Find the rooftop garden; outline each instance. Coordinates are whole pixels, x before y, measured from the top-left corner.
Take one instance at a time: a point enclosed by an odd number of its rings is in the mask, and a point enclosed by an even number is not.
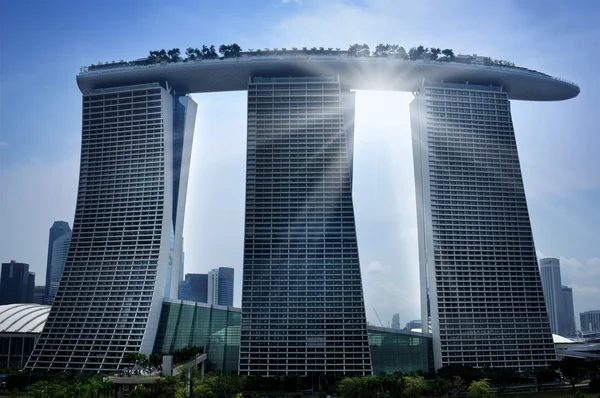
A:
[[[168,50],[163,49],[150,51],[147,57],[131,61],[116,61],[93,64],[88,67],[81,68],[82,73],[89,71],[109,69],[126,66],[139,66],[197,61],[205,60],[258,57],[265,56],[292,56],[296,55],[309,56],[332,56],[360,58],[364,57],[379,58],[392,58],[413,61],[423,60],[428,62],[432,61],[507,67],[520,69],[540,73],[529,69],[516,66],[512,62],[474,55],[455,54],[454,49],[429,48],[422,45],[412,47],[407,50],[402,46],[395,44],[378,44],[372,52],[368,44],[352,44],[345,51],[339,48],[305,47],[250,49],[244,50],[236,43],[222,44],[218,48],[214,45],[204,45],[200,48],[188,47],[182,55],[180,48],[175,48]]]

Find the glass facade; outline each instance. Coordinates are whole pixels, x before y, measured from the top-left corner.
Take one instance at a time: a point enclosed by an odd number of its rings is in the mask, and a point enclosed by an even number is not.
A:
[[[411,115],[417,203],[421,279],[421,292],[429,297],[421,297],[423,325],[427,320],[426,302],[430,306],[435,366],[456,365],[507,367],[523,370],[545,366],[555,359],[555,355],[537,262],[507,93],[499,87],[427,82],[421,87],[411,105]]]
[[[406,374],[411,372],[420,370],[424,372],[433,371],[433,353],[432,340],[430,335],[400,331],[387,328],[383,328],[368,326],[368,332],[369,344],[374,375],[378,376],[384,373],[391,374],[396,372],[400,372]]]
[[[230,307],[213,306],[205,304],[171,300],[165,300],[160,319],[154,353],[161,354],[186,347],[195,346],[203,346],[207,355],[207,370],[216,370],[226,373],[237,372],[239,358],[241,309]],[[402,372],[407,373],[420,370],[426,372],[433,369],[432,339],[430,335],[400,331],[384,328],[368,326],[368,337],[374,374]],[[320,357],[319,362],[324,363],[325,359]]]
[[[213,306],[202,303],[198,303],[170,300],[164,300],[157,335],[153,352],[160,354],[168,353],[181,348],[195,346],[204,347],[207,355],[207,370],[216,370],[225,373],[237,372],[239,355],[240,333],[241,310],[230,307]]]
[[[253,77],[248,86],[248,122],[246,196],[240,367],[240,374],[273,376],[289,374],[330,373],[362,375],[371,373],[362,285],[352,199],[350,162],[351,154],[346,125],[354,121],[344,121],[345,100],[338,77],[274,78]]]
[[[34,347],[36,341],[40,334],[32,334],[20,333],[6,334],[0,333],[0,367],[5,368],[9,367],[15,369],[21,369],[25,364]]]

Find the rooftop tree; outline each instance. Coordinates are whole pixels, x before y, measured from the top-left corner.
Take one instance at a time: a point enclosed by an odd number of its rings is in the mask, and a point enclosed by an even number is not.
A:
[[[180,49],[178,48],[173,48],[167,52],[167,56],[168,56],[167,62],[178,62],[182,60],[181,56],[180,55]]]
[[[444,55],[444,59],[442,60],[446,60],[450,61],[454,60],[455,56],[453,50],[451,49],[445,49],[440,52]]]
[[[356,57],[368,57],[370,54],[370,50],[368,45],[366,44],[353,44],[355,45],[350,45],[348,51],[348,55]]]

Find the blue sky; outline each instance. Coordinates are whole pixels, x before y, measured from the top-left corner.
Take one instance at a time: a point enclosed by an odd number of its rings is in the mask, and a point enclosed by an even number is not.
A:
[[[40,282],[44,278],[48,227],[58,218],[72,223],[76,196],[80,144],[81,96],[74,79],[81,66],[99,62],[144,57],[150,50],[236,42],[244,48],[260,48],[318,46],[347,48],[350,43],[394,43],[409,47],[419,45],[452,48],[457,52],[491,56],[577,82],[581,87],[581,96],[569,101],[552,103],[512,102],[512,111],[536,246],[540,255],[561,257],[564,283],[573,286],[576,312],[600,308],[600,170],[597,99],[592,95],[600,91],[598,43],[600,39],[600,3],[591,0],[572,3],[553,1],[437,1],[407,2],[392,0],[356,1],[277,0],[200,2],[196,1],[54,1],[0,0],[0,224],[0,261],[13,259],[30,263]],[[357,101],[354,198],[368,319],[377,324],[372,308],[376,308],[385,324],[398,311],[402,322],[418,317],[416,223],[408,110],[411,94],[401,93],[358,92]],[[245,94],[240,92],[193,96],[200,106],[194,144],[185,230],[186,272],[204,272],[216,266],[234,266],[238,276],[235,301],[239,306],[243,232],[245,124]]]

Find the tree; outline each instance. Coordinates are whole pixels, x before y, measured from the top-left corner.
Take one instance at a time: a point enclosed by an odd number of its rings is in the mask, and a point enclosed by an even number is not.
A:
[[[212,44],[209,48],[209,54],[208,58],[211,59],[213,59],[218,58],[218,57],[215,46],[213,45]]]
[[[361,45],[359,44],[350,45],[350,46],[348,50],[348,54],[351,56],[358,57],[368,57],[370,54],[370,50],[368,45],[366,44]]]
[[[229,58],[230,50],[230,46],[223,44],[221,46],[220,44],[219,50],[218,50],[224,58]]]
[[[404,384],[402,374],[398,373],[394,374],[383,374],[378,377],[379,386],[382,392],[390,398],[398,398],[402,397],[402,392],[404,388]]]
[[[536,371],[534,375],[537,392],[541,391],[544,385],[552,383],[559,379],[559,375],[554,369],[548,368],[544,368]]]
[[[454,53],[452,49],[444,49],[443,51],[442,49],[442,54],[443,54],[446,60],[451,61],[455,59]]]
[[[230,44],[231,56],[236,58],[239,57],[240,54],[242,50],[240,46],[236,43]]]
[[[437,60],[441,52],[442,51],[438,48],[431,48],[430,51],[431,55],[430,59],[433,60]]]
[[[495,389],[498,394],[503,394],[509,387],[518,383],[521,379],[519,373],[512,369],[504,368],[489,368],[484,370],[485,375],[486,375],[489,382]]]
[[[166,376],[161,378],[155,382],[155,391],[157,395],[164,394],[164,398],[186,398],[187,393],[184,381],[180,377],[174,376]]]
[[[404,47],[400,46],[399,46],[396,53],[396,56],[399,58],[407,60],[409,59],[409,57]]]
[[[438,370],[437,373],[438,376],[452,381],[456,380],[456,377],[459,377],[467,386],[471,384],[472,381],[479,380],[484,377],[481,370],[468,366],[456,365],[446,365]]]
[[[375,51],[373,55],[377,57],[386,57],[389,55],[391,48],[392,47],[388,44],[378,44],[375,49]]]
[[[373,383],[371,379],[374,379],[371,377],[347,377],[342,379],[338,385],[338,393],[341,397],[346,398],[372,398],[376,397],[376,391],[371,388]]]
[[[430,387],[425,380],[423,376],[406,376],[403,378],[405,386],[403,392],[403,397],[411,398],[424,396],[428,391]]]
[[[129,398],[151,398],[152,394],[150,390],[143,385],[142,386],[141,384],[136,386],[133,390],[129,392],[128,397]]]
[[[417,48],[413,47],[411,47],[408,52],[408,55],[409,59],[414,61],[415,60],[419,59],[419,55],[417,51]]]
[[[194,395],[199,398],[216,398],[216,395],[205,382],[194,386]]]
[[[170,50],[167,53],[168,59],[167,57],[167,62],[177,62],[181,61],[180,53],[180,49],[178,48],[174,48]]]
[[[557,365],[562,375],[571,385],[574,390],[576,385],[582,381],[585,380],[588,374],[588,368],[584,360],[576,358],[566,357],[559,361]]]
[[[432,390],[435,397],[448,397],[454,389],[454,385],[451,381],[438,377],[437,377],[434,382]]]
[[[492,394],[490,385],[487,379],[483,379],[478,381],[473,381],[470,385],[467,392],[467,398],[491,398]]]

